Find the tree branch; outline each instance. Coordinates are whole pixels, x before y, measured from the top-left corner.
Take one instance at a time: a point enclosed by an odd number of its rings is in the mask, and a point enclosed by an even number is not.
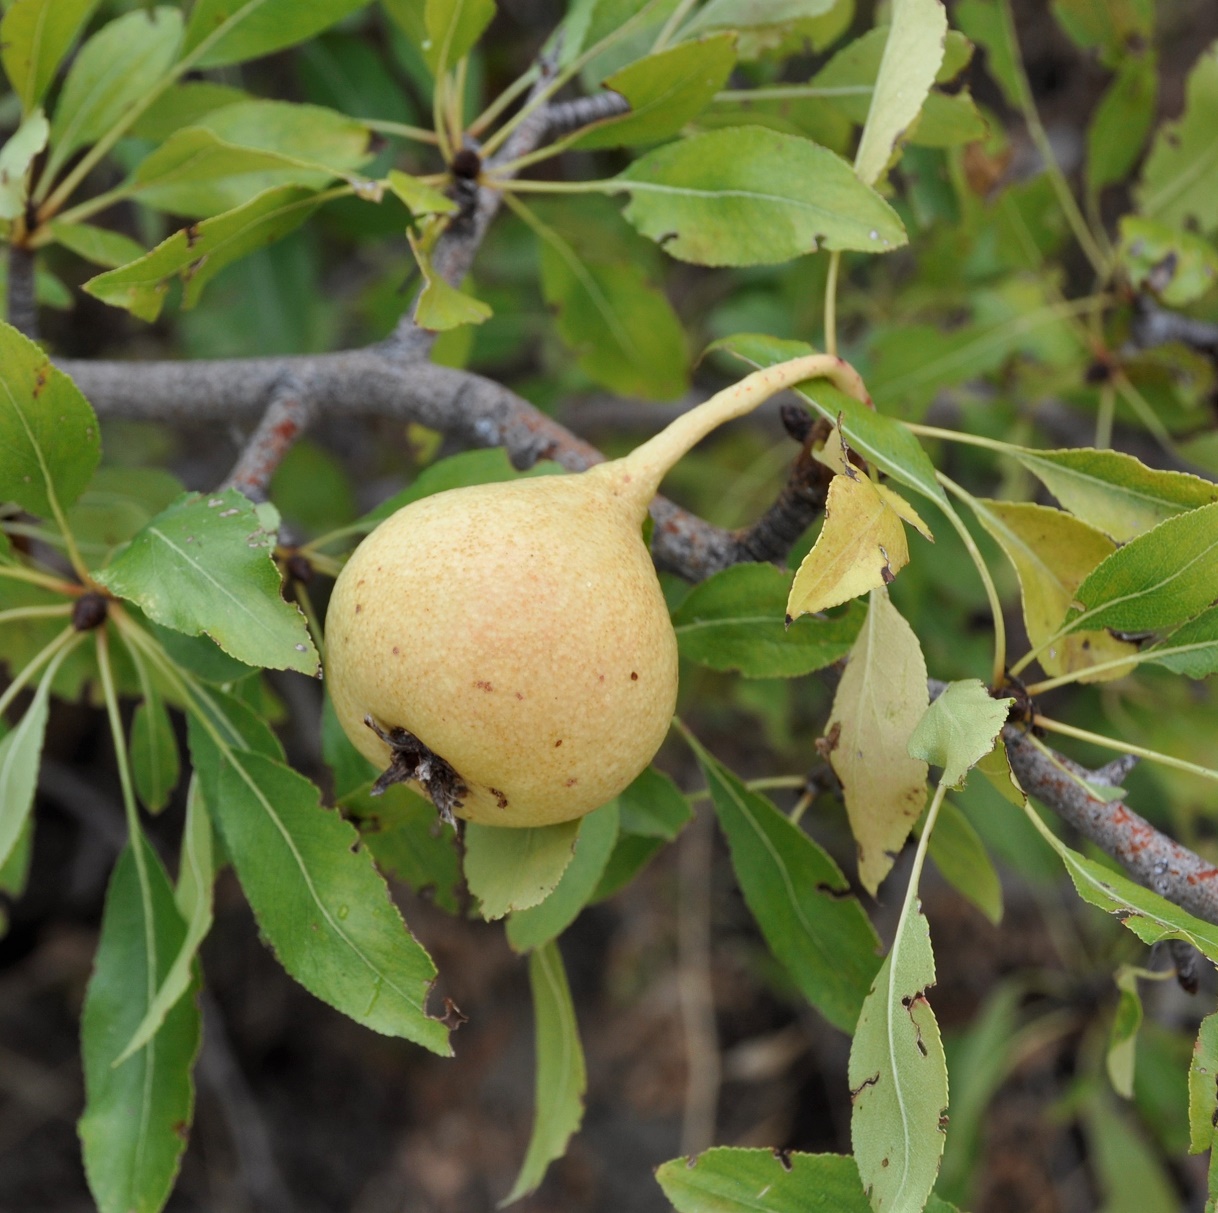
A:
[[[1008,723],[1002,734],[1012,769],[1023,788],[1114,859],[1143,884],[1203,920],[1218,925],[1218,868],[1151,825],[1121,800],[1100,800],[1067,774],[1036,747],[1020,727]],[[1089,781],[1095,774],[1061,756],[1055,756],[1061,764]],[[1107,766],[1099,774],[1110,773]]]
[[[261,420],[222,487],[234,487],[253,500],[265,500],[275,470],[310,422],[313,412],[311,399],[294,378],[289,377],[282,380],[273,390],[269,404]]]
[[[10,245],[8,249],[6,314],[10,324],[23,334],[33,340],[38,340],[38,321],[35,279],[35,255],[33,251],[20,245]]]
[[[1211,357],[1218,357],[1218,325],[1182,315],[1163,307],[1146,296],[1140,296],[1135,309],[1131,331],[1133,345],[1143,349],[1153,348],[1174,342],[1179,342]]]

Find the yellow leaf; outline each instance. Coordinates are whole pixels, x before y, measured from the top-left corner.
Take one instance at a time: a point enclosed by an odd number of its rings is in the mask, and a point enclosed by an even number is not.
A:
[[[860,882],[874,895],[920,814],[925,801],[927,764],[907,754],[908,739],[928,706],[926,665],[916,636],[881,588],[871,592],[867,619],[853,647],[836,694],[827,735],[831,765],[841,781],[847,813],[858,849]]]
[[[852,469],[845,474],[835,475],[830,485],[822,530],[815,544],[802,563],[793,582],[787,605],[788,620],[838,605],[891,582],[909,558],[903,522],[876,486],[864,475]]]
[[[1025,625],[1034,649],[1046,643],[1060,628],[1083,579],[1117,547],[1105,534],[1063,511],[1034,504],[977,499],[972,503],[979,520],[1003,549],[1015,568],[1020,583]],[[1135,645],[1117,640],[1107,631],[1080,631],[1060,638],[1040,652],[1038,660],[1047,675],[1056,676],[1125,657],[1138,651]],[[1099,681],[1123,677],[1135,667],[1132,663],[1107,670],[1090,680]]]
[[[915,528],[927,541],[934,542],[934,537],[928,526],[909,502],[902,496],[884,484],[876,484],[876,488],[884,501],[907,523]]]

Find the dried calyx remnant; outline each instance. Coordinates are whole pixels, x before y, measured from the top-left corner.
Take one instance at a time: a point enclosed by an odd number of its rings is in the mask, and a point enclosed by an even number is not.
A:
[[[454,810],[461,808],[469,788],[450,764],[432,751],[409,731],[401,728],[384,729],[369,715],[364,718],[364,724],[391,748],[391,761],[371,788],[371,795],[381,795],[389,787],[397,783],[416,780],[435,805],[442,819],[455,828]]]

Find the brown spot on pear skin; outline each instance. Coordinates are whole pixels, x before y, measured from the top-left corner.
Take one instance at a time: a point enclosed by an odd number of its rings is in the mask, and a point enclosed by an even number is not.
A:
[[[362,613],[362,604],[357,603],[354,608],[355,614]]]
[[[577,778],[572,777],[567,779],[564,785],[569,788],[575,786],[578,782]]]
[[[561,747],[563,743],[562,739],[558,739],[555,743],[555,748]]]
[[[472,684],[477,688],[489,693],[493,693],[494,689],[493,685],[489,681],[483,680],[477,680]]]
[[[500,790],[494,787],[488,787],[488,791],[496,798],[498,808],[505,809],[509,806],[509,801],[506,795]]]
[[[638,681],[639,676],[637,672],[632,672],[630,676],[632,681]]]
[[[400,654],[400,650],[398,646],[393,646],[392,651],[395,656]]]

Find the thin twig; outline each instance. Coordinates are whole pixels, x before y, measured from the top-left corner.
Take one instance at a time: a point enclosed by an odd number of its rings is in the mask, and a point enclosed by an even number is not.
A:
[[[1070,771],[1092,782],[1097,774],[1111,779],[1113,773],[1107,768],[1091,773],[1059,755],[1052,759],[1039,749],[1021,728],[1007,724],[1002,734],[1011,766],[1022,787],[1128,870],[1135,878],[1169,900],[1208,922],[1218,924],[1218,868],[1154,827],[1120,799],[1104,800],[1092,794],[1080,780],[1071,777]]]
[[[295,442],[311,422],[313,412],[309,396],[294,379],[286,378],[275,387],[262,419],[239,456],[237,461],[222,487],[233,487],[255,501],[265,500],[275,471]]]
[[[35,253],[26,247],[14,244],[9,246],[7,274],[7,319],[10,324],[31,340],[37,340],[39,335],[35,278]]]

